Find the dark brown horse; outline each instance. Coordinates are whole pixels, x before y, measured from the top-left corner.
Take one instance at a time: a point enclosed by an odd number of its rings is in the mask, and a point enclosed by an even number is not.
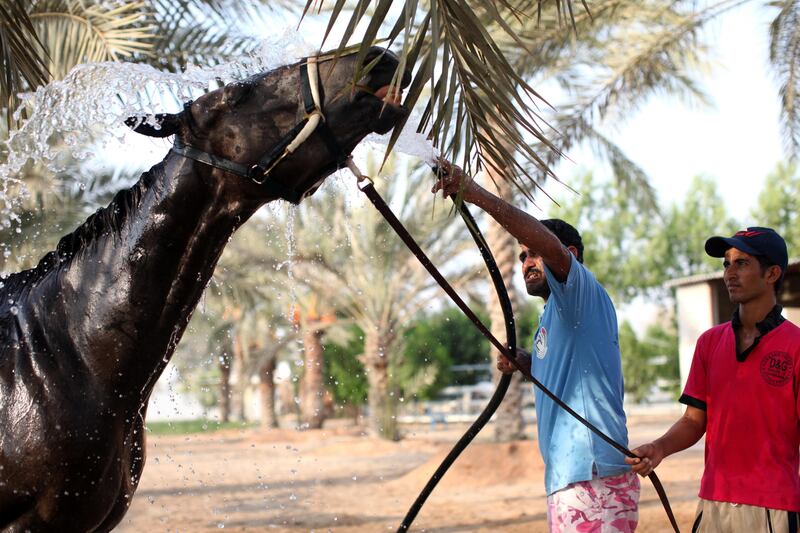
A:
[[[354,85],[355,55],[319,62],[320,103],[325,115],[324,126],[274,167],[266,178],[258,164],[306,115],[308,107],[301,63],[251,77],[200,97],[179,114],[159,116],[160,127],[141,125],[137,132],[159,136],[175,135],[182,143],[142,176],[132,188],[119,192],[107,208],[100,210],[68,236],[34,268],[3,278],[0,293],[0,527],[4,531],[109,531],[122,519],[131,501],[144,466],[144,423],[146,406],[153,387],[172,354],[231,234],[264,204],[275,199],[283,189],[294,202],[313,192],[365,135],[373,131],[385,133],[406,113],[399,105],[382,101],[398,62],[394,55],[372,48],[365,62],[381,57],[374,68]],[[248,178],[218,167],[228,163],[247,170],[254,164],[256,173]],[[213,159],[217,166],[198,161],[198,152]],[[180,145],[193,147],[194,153],[181,152]],[[410,74],[405,72],[402,85],[408,85]]]

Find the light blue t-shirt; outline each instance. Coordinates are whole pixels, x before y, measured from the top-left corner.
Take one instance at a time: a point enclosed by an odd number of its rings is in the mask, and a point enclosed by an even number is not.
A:
[[[551,291],[535,335],[532,353],[532,374],[574,410],[616,441],[627,447],[628,440],[625,414],[623,410],[623,385],[616,313],[608,294],[591,273],[571,255],[571,266],[566,282],[559,282],[545,265],[545,273]],[[613,448],[535,388],[539,446],[546,466],[545,485],[548,496],[571,483],[593,479],[593,471],[599,477],[618,475],[630,470],[621,453]]]

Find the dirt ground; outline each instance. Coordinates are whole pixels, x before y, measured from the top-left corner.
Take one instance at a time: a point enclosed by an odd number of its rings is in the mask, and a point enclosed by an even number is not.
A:
[[[194,435],[149,438],[144,476],[128,513],[115,532],[199,532],[216,530],[294,532],[308,531],[344,533],[394,531],[419,492],[465,427],[420,428],[396,444],[366,437],[358,427],[341,425],[317,431],[263,430],[254,429]],[[512,533],[546,532],[542,463],[534,440],[498,444],[490,441],[493,429],[489,426],[451,467],[415,521],[412,530],[440,533],[501,531]],[[703,461],[702,443],[668,460],[658,470],[682,530],[690,530]],[[640,507],[640,532],[667,532],[671,529],[650,482],[644,479]],[[629,417],[632,445],[658,437],[676,418],[678,412]]]

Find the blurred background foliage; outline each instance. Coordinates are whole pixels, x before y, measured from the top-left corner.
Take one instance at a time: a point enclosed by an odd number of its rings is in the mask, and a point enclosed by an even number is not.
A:
[[[653,95],[669,94],[700,104],[708,102],[696,79],[712,67],[706,58],[714,46],[701,30],[748,0],[659,2],[637,0],[502,2],[486,0],[402,1],[339,1],[329,6],[294,1],[166,0],[0,0],[1,138],[7,139],[20,93],[64,76],[74,65],[89,61],[134,61],[177,72],[190,64],[211,65],[255,51],[259,42],[248,29],[279,16],[296,22],[304,9],[321,7],[330,21],[347,20],[342,42],[355,35],[398,37],[392,46],[416,71],[408,103],[421,99],[422,119],[439,146],[473,171],[489,167],[488,180],[507,181],[504,197],[515,202],[523,196],[544,197],[540,189],[563,151],[585,143],[610,165],[611,179],[600,180],[593,169],[568,180],[578,194],[567,194],[550,212],[583,230],[587,264],[619,304],[642,298],[661,306],[663,319],[640,334],[624,321],[619,330],[627,392],[636,401],[645,401],[654,390],[676,391],[678,349],[668,280],[720,268],[700,251],[709,234],[726,234],[736,227],[741,214],[727,212],[712,179],[698,175],[682,202],[661,206],[644,173],[608,134]],[[242,228],[229,244],[175,357],[186,391],[230,419],[247,417],[244,398],[255,382],[265,386],[259,393],[281,400],[260,408],[269,428],[281,412],[313,424],[322,416],[371,416],[370,426],[387,439],[400,437],[395,421],[399,400],[434,400],[445,386],[487,380],[492,363],[487,345],[460,314],[447,307],[437,289],[377,217],[330,181],[316,196],[298,209],[270,206]],[[142,169],[89,167],[75,162],[65,173],[53,177],[37,164],[28,165],[20,178],[29,193],[19,205],[20,225],[0,230],[3,272],[31,267],[59,238],[137,177]],[[449,219],[449,206],[432,203],[429,171],[406,159],[371,160],[369,173],[383,175],[379,188],[483,317],[493,316],[484,271],[468,251],[470,243],[458,222]],[[800,117],[797,108],[800,0],[758,1],[772,15],[770,59],[779,82],[782,124],[789,162],[799,151]],[[800,244],[796,202],[800,195],[800,174],[794,162],[777,165],[758,197],[757,217],[785,234],[791,250]],[[528,348],[538,316],[536,306],[519,297],[518,344]],[[537,94],[537,87],[555,87],[562,98],[553,110]],[[301,396],[320,400],[312,412],[301,413]],[[323,353],[322,363],[303,364],[312,348]],[[505,260],[504,272],[516,272],[515,253]],[[485,370],[455,371],[454,366],[481,364]],[[367,29],[358,34],[354,21],[364,19]]]

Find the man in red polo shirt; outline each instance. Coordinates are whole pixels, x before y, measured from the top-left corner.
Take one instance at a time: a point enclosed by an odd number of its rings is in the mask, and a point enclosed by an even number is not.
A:
[[[782,318],[777,298],[788,264],[787,247],[782,237],[770,228],[751,227],[729,238],[712,237],[705,243],[705,250],[711,257],[724,257],[724,281],[731,300],[737,307],[731,320],[707,331],[698,339],[689,376],[680,402],[687,405],[684,415],[660,438],[632,451],[642,459],[626,459],[636,473],[647,475],[667,456],[692,446],[706,433],[705,468],[702,476],[697,514],[692,531],[730,533],[743,532],[796,533],[800,527],[800,394],[800,328]]]

